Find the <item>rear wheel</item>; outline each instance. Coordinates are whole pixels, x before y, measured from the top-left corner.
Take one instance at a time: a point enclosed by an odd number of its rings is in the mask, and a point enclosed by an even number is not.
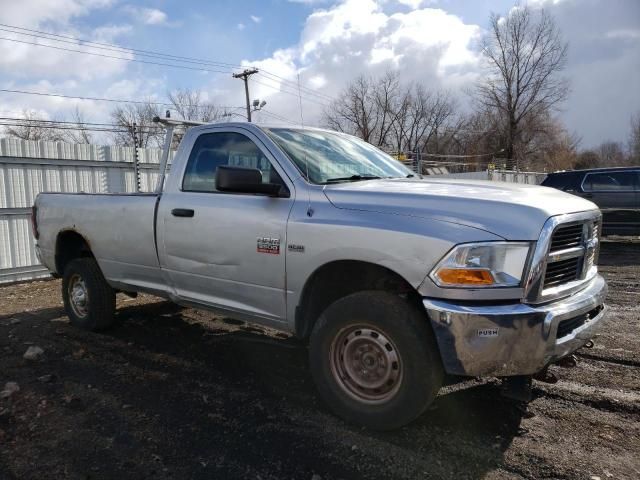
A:
[[[97,263],[93,258],[84,257],[72,260],[65,268],[62,284],[62,295],[66,311],[72,324],[83,329],[93,331],[103,330],[112,326],[115,318],[115,292],[106,281]]]
[[[334,412],[345,419],[373,429],[393,429],[410,422],[422,413],[435,397],[442,383],[443,371],[436,343],[423,312],[397,295],[379,291],[357,292],[338,300],[328,307],[318,320],[312,333],[310,349],[310,362],[312,373],[320,394]]]

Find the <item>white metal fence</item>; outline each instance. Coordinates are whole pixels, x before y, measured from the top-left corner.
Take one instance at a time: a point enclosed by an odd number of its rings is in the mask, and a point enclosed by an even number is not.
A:
[[[46,276],[46,272],[36,259],[30,224],[30,209],[39,192],[98,193],[135,192],[134,153],[134,147],[122,147],[70,144],[56,142],[28,141],[4,137],[0,142],[0,283]],[[140,186],[141,192],[154,190],[158,176],[158,166],[162,149],[138,149]]]
[[[546,173],[528,172],[516,172],[508,170],[485,170],[483,171],[452,173],[440,173],[429,175],[435,178],[454,178],[480,180],[501,181],[506,182],[539,185],[546,177]]]

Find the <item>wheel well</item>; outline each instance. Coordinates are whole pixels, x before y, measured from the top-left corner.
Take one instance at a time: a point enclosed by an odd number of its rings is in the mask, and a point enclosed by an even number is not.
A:
[[[86,239],[76,232],[71,230],[60,232],[58,235],[56,243],[56,250],[55,254],[56,270],[60,276],[64,274],[64,270],[67,264],[73,259],[81,257],[93,257],[90,247]]]
[[[295,317],[296,336],[306,340],[310,335],[316,321],[322,312],[332,303],[340,298],[359,291],[370,290],[380,290],[408,295],[413,301],[420,296],[406,280],[395,272],[385,267],[371,263],[359,261],[344,260],[329,263],[317,269],[307,281],[303,290],[301,300],[296,310]]]

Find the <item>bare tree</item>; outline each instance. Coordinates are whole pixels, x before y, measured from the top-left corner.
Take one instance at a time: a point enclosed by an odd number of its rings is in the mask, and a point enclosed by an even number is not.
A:
[[[93,140],[93,137],[89,130],[84,115],[77,105],[72,114],[72,119],[73,125],[63,132],[64,141],[69,143],[84,144],[91,144]]]
[[[622,166],[626,164],[626,160],[622,143],[611,141],[605,141],[597,149],[597,153],[599,157],[601,166]]]
[[[180,89],[167,93],[169,100],[181,119],[199,121],[210,122],[219,118],[223,112],[213,103],[203,99],[203,93],[198,90],[194,90],[186,89]]]
[[[395,71],[388,71],[383,77],[378,80],[374,86],[373,93],[373,98],[379,119],[373,143],[377,146],[381,147],[389,145],[389,137],[393,129],[394,124],[398,121],[401,110],[398,103],[402,103],[402,88],[399,73]]]
[[[456,105],[448,93],[430,91],[420,84],[401,84],[399,73],[391,71],[379,78],[358,77],[346,88],[325,112],[324,121],[328,127],[340,131],[353,134],[377,146],[401,152],[413,152],[424,149],[432,141],[437,151],[440,140],[444,140],[450,127],[454,125]]]
[[[574,165],[574,169],[584,169],[595,168],[601,166],[600,161],[599,155],[595,151],[591,150],[587,150],[579,153],[576,163]]]
[[[371,143],[379,121],[378,108],[375,99],[373,80],[364,76],[360,76],[351,83],[346,88],[325,112],[325,122],[328,127],[339,131],[353,134]]]
[[[65,141],[65,132],[53,123],[48,123],[43,119],[38,117],[38,114],[34,111],[25,109],[22,113],[22,119],[16,121],[16,125],[6,127],[6,133],[8,136],[25,140],[32,140],[36,141],[40,140],[49,141]]]
[[[487,61],[487,79],[478,86],[476,100],[482,108],[495,110],[501,118],[501,127],[504,131],[504,147],[507,158],[522,157],[527,145],[533,139],[524,131],[526,125],[535,123],[535,117],[546,114],[566,98],[568,91],[568,82],[559,76],[565,65],[568,46],[561,38],[558,28],[550,15],[545,10],[534,10],[525,5],[515,7],[505,18],[492,14],[490,18],[491,27],[488,35],[483,39],[482,52]]]
[[[578,160],[578,146],[581,140],[579,136],[574,133],[568,132],[558,120],[551,120],[549,125],[544,127],[545,135],[541,137],[542,141],[538,142],[537,149],[531,156],[532,161],[528,165],[529,169],[537,171],[549,171],[568,170],[573,169]]]
[[[125,146],[134,146],[134,136],[137,137],[137,146],[144,148],[157,147],[162,145],[163,130],[153,122],[153,118],[161,115],[160,110],[157,105],[148,102],[143,104],[131,104],[117,105],[111,112],[111,118],[116,127],[116,131],[112,133],[114,144]]]

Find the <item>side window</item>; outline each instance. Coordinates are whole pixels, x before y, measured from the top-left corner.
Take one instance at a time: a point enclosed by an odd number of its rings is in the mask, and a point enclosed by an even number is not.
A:
[[[242,134],[230,132],[226,133],[209,133],[200,135],[196,140],[188,159],[181,188],[185,191],[206,192],[216,192],[215,181],[216,170],[218,166],[236,166],[260,169],[263,183],[283,183],[277,172],[273,169],[270,162],[252,140]]]
[[[638,182],[638,176],[637,172],[631,171],[619,171],[617,172],[611,172],[591,173],[587,174],[584,182],[583,189],[586,191],[633,191],[639,189]]]

